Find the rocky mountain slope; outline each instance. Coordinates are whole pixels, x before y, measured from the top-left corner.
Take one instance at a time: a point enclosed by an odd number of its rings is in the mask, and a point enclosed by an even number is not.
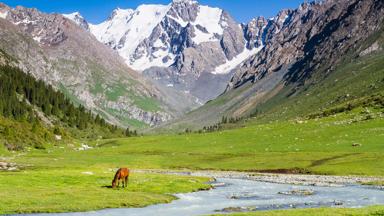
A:
[[[279,25],[274,22],[269,26],[264,34],[265,42],[263,49],[244,63],[235,73],[228,85],[225,94],[186,116],[169,127],[192,127],[196,128],[217,123],[224,116],[237,118],[259,112],[268,113],[269,116],[284,116],[294,110],[298,112],[294,115],[303,115],[320,110],[324,108],[375,92],[381,89],[384,78],[380,67],[380,60],[383,55],[383,35],[384,2],[379,0],[328,0],[320,2],[305,3],[295,10],[284,10],[280,14],[284,21]],[[346,68],[355,68],[352,72]],[[349,80],[349,84],[343,80]],[[311,104],[306,103],[311,100]]]
[[[263,45],[263,35],[267,26],[272,25],[267,19],[259,18],[246,25],[239,24],[226,12],[220,9],[202,5],[193,0],[173,0],[169,5],[142,5],[135,9],[116,9],[106,21],[96,25],[89,24],[90,32],[94,34],[98,40],[116,50],[129,66],[136,70],[140,71],[161,87],[184,92],[202,103],[214,98],[223,92],[232,75],[231,71],[239,65],[247,58],[258,52]],[[85,28],[89,29],[80,15],[75,13],[67,16]],[[285,15],[279,18],[278,22],[283,22]]]
[[[59,14],[44,14],[37,10],[21,7],[11,8],[1,3],[0,8],[0,49],[6,53],[14,59],[14,64],[26,72],[54,86],[63,92],[75,102],[82,104],[96,112],[112,123],[122,126],[133,126],[140,127],[146,125],[155,125],[170,119],[185,107],[170,106],[164,105],[171,103],[163,92],[156,88],[127,66],[122,58],[112,50],[101,43],[86,30],[87,24],[83,22],[78,14],[72,15],[67,15],[67,17],[79,19],[80,27],[67,18]]]
[[[255,82],[274,73],[280,74],[285,80],[293,82],[302,81],[311,76],[311,73],[323,67],[328,72],[334,70],[333,66],[339,61],[341,56],[351,49],[356,48],[356,44],[360,41],[365,39],[371,34],[378,30],[382,21],[383,9],[383,1],[373,0],[338,1],[332,0],[328,0],[320,3],[309,3],[303,4],[295,11],[287,12],[288,20],[286,24],[280,32],[267,41],[266,45],[262,52],[247,61],[243,67],[237,71],[230,84],[229,89],[238,87],[249,81]],[[327,65],[323,64],[327,61]]]

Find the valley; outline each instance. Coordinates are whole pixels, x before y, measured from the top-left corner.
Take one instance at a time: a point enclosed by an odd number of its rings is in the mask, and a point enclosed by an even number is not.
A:
[[[268,18],[254,14],[252,20],[240,24],[228,11],[193,0],[175,0],[160,4],[148,4],[144,1],[134,9],[115,8],[108,18],[97,23],[78,12],[71,13],[45,12],[39,8],[9,7],[6,0],[0,7],[0,214],[10,215],[14,214],[65,213],[69,215],[149,215],[154,208],[162,215],[227,215],[383,215],[384,147],[384,2],[380,0],[330,0],[305,2],[292,9],[280,9],[275,16]],[[131,169],[128,188],[112,188],[111,182],[116,171],[124,167]]]
[[[77,147],[69,147],[53,146],[44,150],[30,149],[23,153],[10,153],[3,150],[3,160],[17,164],[19,171],[13,172],[0,172],[0,188],[5,197],[1,205],[2,213],[11,213],[85,211],[94,209],[124,207],[137,207],[155,203],[172,201],[174,197],[161,194],[187,192],[207,188],[205,184],[210,178],[184,177],[158,173],[142,173],[137,171],[144,169],[177,170],[234,170],[252,172],[283,172],[299,174],[370,176],[383,177],[382,150],[380,141],[384,138],[382,108],[371,107],[373,119],[365,120],[365,116],[361,114],[364,109],[357,108],[347,113],[341,113],[334,116],[300,122],[294,121],[285,121],[256,125],[248,122],[245,127],[239,129],[202,134],[167,135],[93,141],[87,143],[92,149],[79,151]],[[134,170],[128,189],[115,192],[103,187],[109,185],[113,172],[111,168],[124,165]],[[112,199],[108,202],[103,201],[110,196],[114,197],[116,193],[125,194],[118,199]],[[372,210],[351,210],[351,212],[376,212],[375,208]],[[324,212],[340,212],[341,210],[324,210]],[[17,184],[18,190],[13,190],[11,185]],[[33,203],[40,196],[39,203]],[[76,203],[64,200],[77,200]],[[24,197],[21,201],[18,197]],[[42,193],[47,194],[40,197]]]

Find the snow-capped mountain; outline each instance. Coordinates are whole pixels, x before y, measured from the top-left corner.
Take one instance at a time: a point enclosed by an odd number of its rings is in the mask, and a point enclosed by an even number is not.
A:
[[[224,31],[228,24],[222,9],[199,5],[197,1],[185,0],[176,0],[168,5],[141,5],[136,10],[128,9],[115,9],[109,19],[102,23],[97,25],[90,25],[92,33],[102,42],[117,50],[132,68],[141,71],[153,67],[168,67],[175,63],[176,56],[182,52],[184,48],[195,46],[207,42],[218,42],[223,35]]]
[[[177,115],[189,110],[195,103],[184,101],[181,108],[175,101],[183,95],[165,93],[161,91],[135,71],[128,67],[123,59],[115,52],[100,42],[88,31],[84,30],[87,25],[81,25],[84,21],[78,13],[63,16],[59,14],[46,14],[36,9],[19,6],[12,8],[0,2],[0,51],[12,57],[13,65],[62,91],[77,103],[81,103],[90,110],[103,116],[106,120],[119,126],[124,127],[140,124],[150,126],[156,125],[168,120]],[[142,102],[154,104],[149,108]]]
[[[203,102],[212,99],[224,91],[225,87],[231,76],[230,72],[242,62],[259,51],[263,45],[260,41],[262,37],[262,31],[266,24],[262,26],[250,37],[246,37],[245,25],[239,24],[226,12],[221,9],[202,5],[193,0],[173,0],[169,5],[141,5],[136,9],[115,9],[107,20],[99,24],[89,24],[89,30],[100,41],[118,52],[130,67],[149,77],[161,86],[186,92]],[[77,23],[84,23],[80,14],[65,15]],[[208,86],[212,89],[208,92],[203,90]],[[259,43],[252,42],[257,39]]]

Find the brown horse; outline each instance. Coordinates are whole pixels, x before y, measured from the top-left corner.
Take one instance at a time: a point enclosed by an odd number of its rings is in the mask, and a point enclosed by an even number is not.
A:
[[[129,169],[127,168],[120,168],[116,173],[112,182],[112,188],[116,188],[116,183],[118,188],[121,180],[123,185],[123,189],[125,187],[127,187],[129,174]]]

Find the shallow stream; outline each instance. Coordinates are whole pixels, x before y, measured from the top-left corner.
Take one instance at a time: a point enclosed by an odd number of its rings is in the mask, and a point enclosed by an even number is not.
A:
[[[85,215],[88,216],[99,216],[103,215],[118,216],[134,216],[153,215],[160,216],[164,215],[169,216],[185,216],[202,215],[218,213],[227,213],[243,211],[273,210],[280,209],[305,208],[328,207],[348,207],[355,208],[374,205],[384,205],[384,191],[370,187],[351,185],[352,186],[334,187],[300,186],[269,183],[237,179],[217,179],[218,185],[214,190],[183,194],[175,194],[179,199],[169,204],[162,204],[154,205],[143,208],[109,209],[97,211],[77,213],[51,214],[38,214],[42,215],[75,216]]]

